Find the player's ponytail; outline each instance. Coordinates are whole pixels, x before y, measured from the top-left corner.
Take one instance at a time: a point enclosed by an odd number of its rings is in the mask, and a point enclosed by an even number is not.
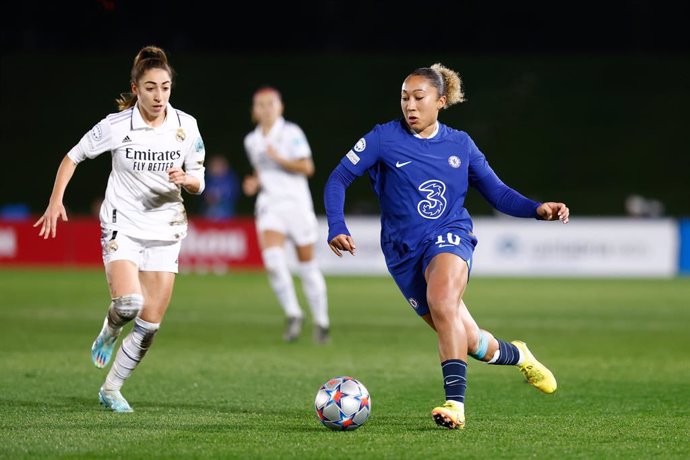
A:
[[[426,78],[432,86],[436,87],[439,97],[446,96],[446,104],[441,108],[445,109],[457,103],[465,102],[465,97],[461,78],[458,73],[450,69],[439,63],[436,63],[429,67],[416,68],[409,76],[420,76]]]
[[[146,71],[153,68],[158,68],[164,70],[169,74],[172,82],[174,75],[174,71],[168,62],[167,56],[163,49],[156,46],[150,45],[142,48],[135,56],[133,66],[131,70],[131,84],[136,84]],[[133,92],[120,93],[120,97],[115,100],[120,111],[134,106],[138,98]]]
[[[441,76],[443,82],[444,92],[440,94],[446,95],[446,103],[444,109],[449,107],[457,103],[461,103],[466,101],[461,77],[455,70],[450,69],[439,63],[435,63],[431,67],[432,70],[436,72]]]

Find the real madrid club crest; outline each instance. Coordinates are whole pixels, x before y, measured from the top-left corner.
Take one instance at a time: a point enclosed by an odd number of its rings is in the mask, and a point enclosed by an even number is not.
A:
[[[178,142],[182,142],[185,140],[186,136],[184,129],[184,128],[181,127],[177,129],[176,134],[176,139]]]
[[[112,240],[108,242],[108,249],[109,253],[111,253],[115,252],[118,248],[118,246],[117,242],[118,241]]]

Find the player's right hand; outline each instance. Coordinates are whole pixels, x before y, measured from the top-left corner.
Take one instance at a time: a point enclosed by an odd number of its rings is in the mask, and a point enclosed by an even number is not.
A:
[[[254,175],[248,175],[243,178],[242,187],[243,193],[248,196],[252,196],[258,193],[260,186],[259,179]]]
[[[343,234],[339,234],[332,239],[329,243],[330,248],[338,257],[342,257],[342,251],[348,252],[354,256],[356,248],[354,241],[351,236]]]
[[[60,218],[64,221],[68,221],[65,207],[60,203],[53,205],[54,204],[49,205],[45,212],[36,222],[33,227],[41,226],[39,233],[39,237],[42,236],[46,239],[50,236],[54,238],[56,237],[57,223],[58,218]]]

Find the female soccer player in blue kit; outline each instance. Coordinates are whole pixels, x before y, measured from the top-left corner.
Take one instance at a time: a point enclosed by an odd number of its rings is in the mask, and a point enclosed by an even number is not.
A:
[[[449,127],[437,121],[439,111],[464,100],[461,78],[456,72],[440,64],[416,69],[402,82],[401,105],[404,118],[377,125],[354,145],[332,172],[325,186],[324,200],[329,228],[328,240],[331,250],[340,257],[344,250],[354,255],[356,247],[344,220],[345,190],[356,177],[368,173],[379,201],[381,213],[381,244],[388,269],[402,293],[416,312],[436,331],[445,391],[446,403],[431,410],[436,424],[452,429],[465,427],[464,400],[466,388],[467,355],[490,364],[517,366],[530,384],[545,393],[553,393],[557,386],[554,375],[532,355],[525,343],[520,341],[506,342],[479,328],[462,299],[469,278],[476,239],[471,218],[463,204],[469,186],[475,187],[494,208],[512,216],[568,223],[569,210],[563,202],[534,202],[509,187],[499,179],[467,133]]]

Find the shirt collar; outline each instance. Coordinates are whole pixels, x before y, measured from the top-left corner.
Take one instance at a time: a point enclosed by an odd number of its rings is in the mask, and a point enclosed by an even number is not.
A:
[[[281,131],[286,122],[283,116],[279,116],[276,120],[273,125],[270,129],[266,137],[270,138],[274,137],[277,133]],[[262,128],[258,124],[256,128],[255,128],[258,133],[262,133]]]
[[[420,135],[413,130],[409,129],[415,137],[422,139],[429,139],[433,138],[438,134],[439,128],[439,124],[438,120],[435,124],[434,130],[431,135],[425,138]]]
[[[153,128],[144,121],[140,111],[138,101],[137,101],[133,107],[131,125],[133,130],[140,129],[150,130],[155,129],[168,129],[173,128],[175,129],[181,126],[176,112],[173,108],[170,103],[167,104],[166,109],[166,117],[161,127]]]

